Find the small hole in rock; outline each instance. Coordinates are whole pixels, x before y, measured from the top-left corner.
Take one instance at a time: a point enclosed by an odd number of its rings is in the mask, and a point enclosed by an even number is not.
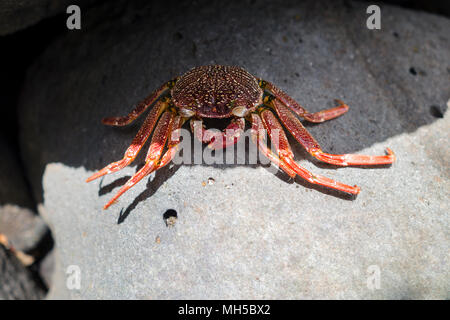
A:
[[[399,34],[397,32],[393,32],[393,34],[395,38],[399,38]]]
[[[177,218],[177,211],[173,209],[169,209],[163,214],[163,218],[167,227],[172,227],[175,225]]]
[[[170,218],[170,217],[174,217],[177,218],[177,211],[173,209],[169,209],[163,214],[163,218],[166,220]]]
[[[409,72],[413,75],[417,75],[417,73],[414,67],[411,67],[409,70]]]
[[[438,106],[434,105],[430,107],[430,112],[432,116],[438,118],[442,118],[444,117],[443,112],[442,112],[440,107]]]

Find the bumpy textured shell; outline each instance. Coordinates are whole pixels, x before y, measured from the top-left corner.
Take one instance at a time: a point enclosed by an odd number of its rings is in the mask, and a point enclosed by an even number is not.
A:
[[[210,118],[221,118],[230,117],[232,109],[236,107],[244,107],[248,109],[252,109],[262,103],[263,90],[259,87],[257,79],[245,70],[239,67],[233,66],[210,65],[206,66],[195,67],[180,77],[173,88],[171,93],[173,102],[177,108],[185,108],[194,111],[198,116]]]

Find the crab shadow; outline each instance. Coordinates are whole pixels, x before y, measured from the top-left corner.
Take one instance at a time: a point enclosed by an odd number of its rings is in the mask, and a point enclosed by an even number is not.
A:
[[[156,171],[154,177],[148,180],[146,185],[146,189],[135,198],[132,203],[125,208],[122,208],[119,214],[117,223],[119,224],[123,223],[130,214],[137,206],[141,202],[146,200],[156,193],[156,192],[162,185],[165,181],[174,175],[176,171],[180,168],[180,165],[175,165],[171,167],[166,166]],[[123,179],[119,179],[112,183],[114,183]],[[121,185],[121,182],[116,185]]]

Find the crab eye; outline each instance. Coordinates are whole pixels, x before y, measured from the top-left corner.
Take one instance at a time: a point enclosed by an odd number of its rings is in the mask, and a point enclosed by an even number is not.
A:
[[[237,106],[239,107],[235,107],[232,111],[233,115],[237,116],[238,117],[244,117],[247,113],[248,112],[247,108],[242,106]]]
[[[195,113],[195,112],[189,109],[184,108],[180,108],[179,110],[179,114],[183,117],[187,118],[192,117]]]

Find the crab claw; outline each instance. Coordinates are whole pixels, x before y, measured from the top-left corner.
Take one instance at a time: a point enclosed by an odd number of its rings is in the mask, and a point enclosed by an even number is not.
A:
[[[221,132],[215,133],[211,139],[209,145],[208,143],[208,148],[215,150],[225,148],[232,145],[236,144],[241,136],[245,128],[245,122],[244,118],[237,118],[232,120],[228,126]]]

